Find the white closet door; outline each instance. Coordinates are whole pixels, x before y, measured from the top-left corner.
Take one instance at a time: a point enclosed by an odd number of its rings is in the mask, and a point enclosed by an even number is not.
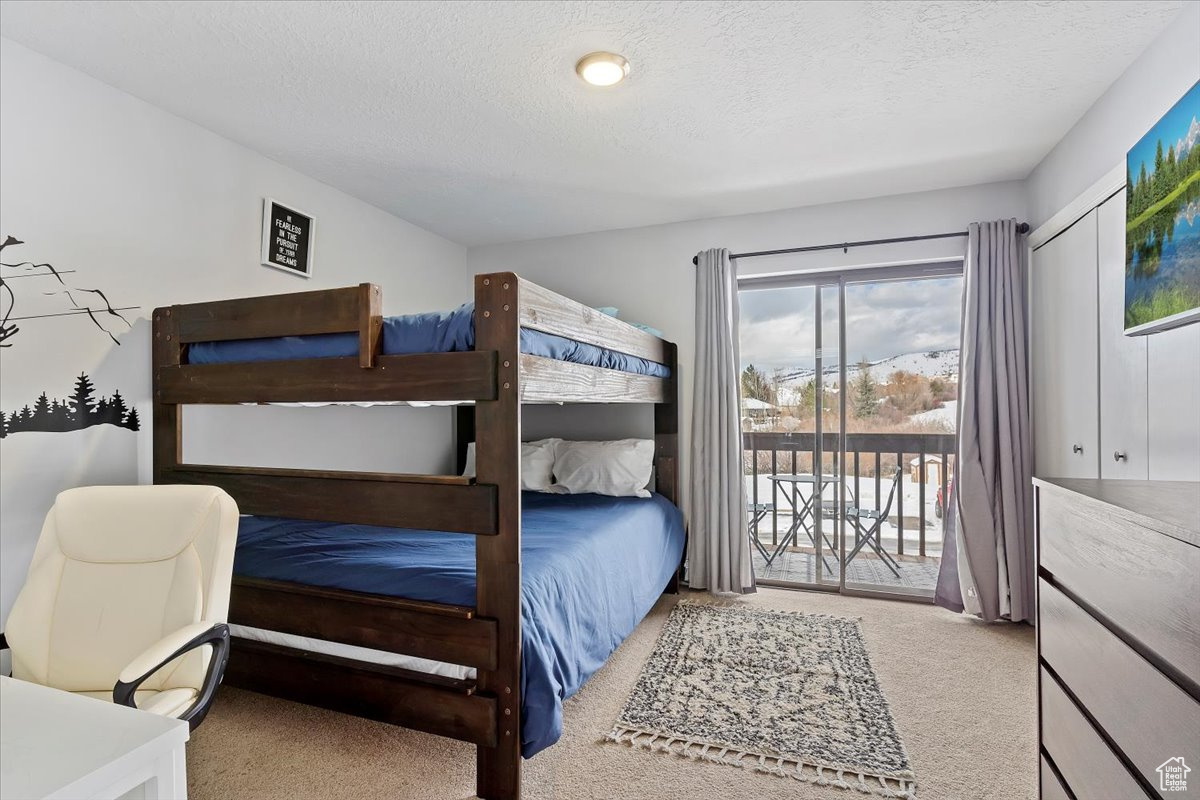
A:
[[[1146,336],[1148,351],[1148,412],[1150,459],[1149,477],[1154,480],[1177,480],[1200,481],[1200,322]]]
[[[1148,479],[1147,388],[1147,336],[1128,337],[1124,336],[1125,232],[1126,197],[1123,190],[1099,206],[1097,210],[1099,370],[1100,478]]]
[[[1097,211],[1093,211],[1034,253],[1031,281],[1031,343],[1035,476],[1093,478],[1099,477],[1099,401],[1097,309]]]

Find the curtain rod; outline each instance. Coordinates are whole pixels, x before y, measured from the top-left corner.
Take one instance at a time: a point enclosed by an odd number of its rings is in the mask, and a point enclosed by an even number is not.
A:
[[[860,241],[759,251],[735,254],[730,255],[731,260],[787,254],[841,249],[845,252],[851,247],[857,247],[961,237],[968,236],[966,231],[957,232]],[[1027,234],[1030,229],[1029,223],[1022,222],[1017,224],[1017,234]],[[694,265],[698,264],[698,257],[693,257],[692,261]]]

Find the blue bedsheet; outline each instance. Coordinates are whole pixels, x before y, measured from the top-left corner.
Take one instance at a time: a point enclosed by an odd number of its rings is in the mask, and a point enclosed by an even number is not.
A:
[[[358,334],[345,333],[197,343],[189,347],[189,363],[206,364],[355,356],[358,352]],[[383,324],[383,353],[392,355],[473,350],[475,341],[473,304],[466,304],[450,312],[438,312],[386,317]],[[535,330],[521,328],[521,353],[650,376],[667,377],[670,373],[669,368],[656,362]]]
[[[563,701],[574,694],[650,611],[680,561],[685,538],[680,510],[660,495],[642,498],[525,493],[523,497],[522,564],[522,752],[527,758],[556,742],[561,734]],[[471,606],[475,605],[475,536],[262,517],[242,517],[234,566],[235,574],[414,599]]]

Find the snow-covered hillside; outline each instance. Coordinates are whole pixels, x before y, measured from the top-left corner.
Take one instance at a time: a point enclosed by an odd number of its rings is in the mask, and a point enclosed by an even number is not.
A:
[[[957,401],[952,400],[944,402],[940,407],[910,416],[910,422],[921,423],[934,423],[946,426],[953,431],[957,421]]]
[[[959,353],[957,348],[953,349],[901,354],[870,363],[868,368],[876,382],[885,383],[893,372],[903,371],[933,378],[957,380]],[[784,370],[771,377],[777,381],[780,405],[794,404],[800,391],[815,378],[815,370],[808,368],[798,368],[793,370]],[[839,380],[840,364],[823,364],[824,384],[829,387]],[[859,376],[859,365],[855,363],[847,366],[847,380],[852,382]]]

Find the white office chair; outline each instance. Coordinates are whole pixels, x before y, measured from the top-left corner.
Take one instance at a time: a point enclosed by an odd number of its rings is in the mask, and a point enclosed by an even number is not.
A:
[[[0,645],[12,651],[12,677],[189,721],[194,729],[206,715],[227,663],[229,639],[227,617],[239,512],[231,496],[216,487],[168,485],[75,488],[61,493],[46,518],[25,583],[12,608]]]

